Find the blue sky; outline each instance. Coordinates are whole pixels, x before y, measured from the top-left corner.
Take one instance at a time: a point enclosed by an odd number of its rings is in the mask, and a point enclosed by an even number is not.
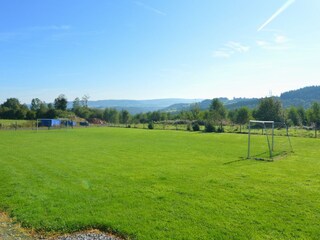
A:
[[[106,99],[147,99],[177,97],[185,98],[244,97],[263,97],[270,94],[277,95],[284,91],[311,85],[320,85],[320,13],[320,0],[314,0],[197,0],[70,0],[66,1],[58,0],[2,0],[0,10],[0,103],[11,97],[16,97],[28,104],[35,96],[49,103],[62,92],[69,100],[88,94],[91,100]]]

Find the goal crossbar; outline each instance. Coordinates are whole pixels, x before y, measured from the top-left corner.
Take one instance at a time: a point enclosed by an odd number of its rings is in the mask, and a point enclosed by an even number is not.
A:
[[[265,124],[266,123],[270,124],[274,124],[274,121],[262,121],[254,120],[250,120],[250,123],[260,123]]]

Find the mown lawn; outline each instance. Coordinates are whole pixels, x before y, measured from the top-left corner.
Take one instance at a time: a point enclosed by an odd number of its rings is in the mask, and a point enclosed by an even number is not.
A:
[[[85,129],[42,131],[10,131],[0,132],[0,209],[8,212],[26,227],[48,231],[69,232],[91,227],[113,231],[135,239],[290,239],[294,238],[309,239],[317,239],[320,235],[319,221],[320,217],[320,139],[291,138],[295,153],[285,158],[271,162],[242,159],[247,155],[247,135],[237,134],[209,134],[189,132],[109,128],[89,128]]]

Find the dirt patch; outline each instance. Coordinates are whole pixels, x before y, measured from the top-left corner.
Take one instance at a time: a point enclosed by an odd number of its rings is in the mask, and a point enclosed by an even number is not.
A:
[[[27,230],[23,228],[18,224],[14,222],[11,218],[9,218],[7,214],[0,212],[0,240],[46,240],[86,240],[123,240],[123,238],[118,237],[111,234],[105,233],[94,229],[75,233],[71,234],[59,235],[52,235],[46,236],[46,234],[38,234]]]
[[[0,213],[0,239],[11,240],[29,240],[36,239],[27,234],[27,232],[17,224],[16,224],[4,213]]]

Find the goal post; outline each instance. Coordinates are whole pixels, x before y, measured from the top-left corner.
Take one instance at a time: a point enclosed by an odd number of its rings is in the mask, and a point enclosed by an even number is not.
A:
[[[274,146],[274,121],[263,121],[251,120],[249,121],[248,136],[248,149],[247,158],[250,158],[251,156],[250,147],[251,149],[251,130],[252,124],[258,124],[262,126],[262,135],[265,134],[266,136],[268,147],[269,153],[269,157],[272,158]],[[266,124],[272,125],[271,126],[272,131],[271,134],[268,134]],[[269,135],[271,135],[271,143],[270,145]]]
[[[248,128],[248,145],[247,158],[264,159],[271,159],[271,160],[275,157],[286,154],[293,151],[287,125],[281,122],[268,121],[264,121],[250,120]]]

